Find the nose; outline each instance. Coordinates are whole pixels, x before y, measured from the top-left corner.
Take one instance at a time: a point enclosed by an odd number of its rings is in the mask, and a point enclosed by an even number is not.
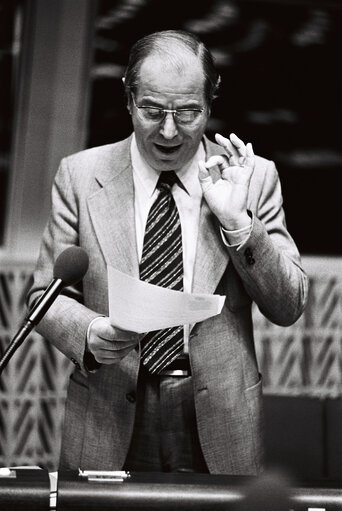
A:
[[[170,140],[176,137],[178,133],[177,124],[176,124],[172,113],[168,112],[166,115],[164,120],[161,126],[160,131],[161,135],[166,139]]]

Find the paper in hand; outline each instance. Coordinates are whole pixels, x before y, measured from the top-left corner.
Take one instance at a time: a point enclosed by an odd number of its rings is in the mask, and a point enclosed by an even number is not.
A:
[[[112,325],[124,330],[128,330],[139,333],[143,333],[174,326],[197,323],[220,313],[225,300],[225,296],[204,294],[192,294],[171,290],[147,283],[123,273],[108,265],[109,316]]]

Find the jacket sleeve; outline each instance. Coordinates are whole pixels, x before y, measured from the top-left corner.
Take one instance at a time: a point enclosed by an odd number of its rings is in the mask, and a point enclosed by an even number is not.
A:
[[[74,190],[67,163],[67,159],[63,159],[57,172],[52,189],[52,204],[50,216],[43,235],[39,256],[33,278],[33,284],[27,297],[28,307],[32,306],[52,280],[54,263],[59,254],[66,248],[73,245],[79,245],[78,226],[78,197]],[[74,286],[65,287],[36,328],[37,332],[47,339],[53,344],[80,369],[85,373],[83,361],[86,344],[86,336],[88,325],[98,314],[86,307],[83,303],[83,294],[82,281]]]
[[[251,201],[250,208],[250,213],[252,217],[252,226],[250,234],[243,244],[238,247],[229,247],[228,250],[234,266],[239,275],[248,294],[255,302],[263,314],[273,323],[283,326],[291,325],[299,318],[303,311],[306,303],[308,290],[308,279],[301,265],[300,255],[296,246],[286,227],[280,181],[275,165],[270,161],[262,160],[266,166],[262,175],[261,190],[255,201]],[[251,188],[257,184],[252,179]],[[256,180],[260,178],[260,173]]]

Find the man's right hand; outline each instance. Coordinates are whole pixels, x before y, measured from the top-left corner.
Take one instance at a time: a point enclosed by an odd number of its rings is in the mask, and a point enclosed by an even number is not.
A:
[[[134,332],[121,330],[111,325],[108,317],[99,317],[92,322],[89,328],[87,342],[88,349],[99,363],[104,364],[110,364],[118,362],[128,354],[131,350],[135,348],[139,341],[143,338],[144,334],[138,334]]]

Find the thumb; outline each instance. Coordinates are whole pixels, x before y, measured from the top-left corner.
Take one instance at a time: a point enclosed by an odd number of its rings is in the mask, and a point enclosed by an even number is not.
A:
[[[199,179],[202,189],[203,193],[205,193],[212,188],[213,184],[210,174],[203,161],[199,161],[198,163],[199,169],[199,173],[198,175]]]
[[[137,342],[138,341],[144,336],[144,334],[142,335],[133,331],[123,330],[117,327],[114,327],[116,336],[116,339],[127,341]]]
[[[246,165],[252,167],[254,163],[254,153],[253,148],[251,143],[248,143],[246,146]]]

